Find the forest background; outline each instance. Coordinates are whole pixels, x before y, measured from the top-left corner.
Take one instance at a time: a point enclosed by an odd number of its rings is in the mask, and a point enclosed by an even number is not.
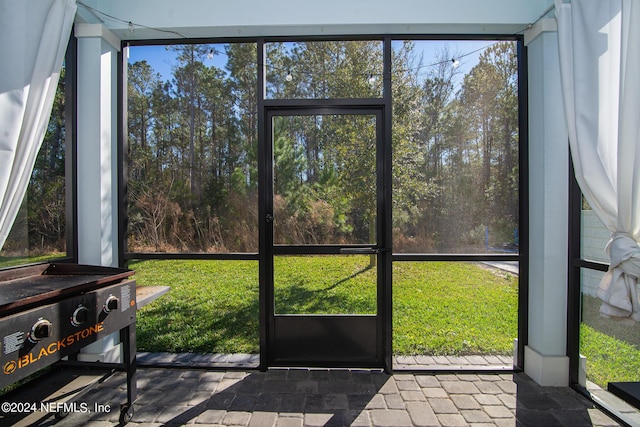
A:
[[[206,252],[258,252],[257,67],[256,46],[253,42],[210,45],[188,44],[165,47],[171,61],[170,74],[159,72],[143,59],[128,64],[128,236],[127,251]],[[434,57],[425,58],[419,41],[394,42],[392,61],[393,137],[393,252],[472,253],[492,251],[518,251],[518,84],[516,46],[512,41],[497,41],[482,49],[477,62],[466,72],[455,63],[466,54],[444,44]],[[283,219],[278,232],[283,243],[367,243],[374,220],[375,200],[370,200],[372,180],[366,159],[374,153],[364,144],[352,144],[372,123],[360,123],[348,133],[346,122],[313,117],[274,126],[274,158],[279,176],[275,185],[274,216]],[[268,43],[266,55],[266,98],[275,99],[381,98],[382,94],[382,44],[378,41]],[[64,172],[64,77],[61,81],[49,126],[29,187],[27,208],[20,219],[28,231],[29,252],[62,250],[65,240]],[[3,252],[17,248],[23,238],[8,239]]]

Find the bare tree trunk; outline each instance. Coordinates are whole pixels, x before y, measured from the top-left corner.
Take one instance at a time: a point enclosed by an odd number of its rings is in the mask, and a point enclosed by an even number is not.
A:
[[[195,81],[193,66],[195,59],[194,50],[191,46],[191,55],[189,93],[190,122],[189,125],[189,154],[190,158],[189,175],[191,190],[192,194],[196,191],[195,178],[195,97],[194,93],[195,89]]]

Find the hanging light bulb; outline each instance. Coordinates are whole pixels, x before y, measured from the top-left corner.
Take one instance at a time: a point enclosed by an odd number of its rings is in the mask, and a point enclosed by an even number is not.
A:
[[[212,49],[211,48],[207,54],[207,58],[210,60],[213,59],[214,55],[214,50]]]
[[[451,59],[453,68],[458,68],[460,64],[460,61],[457,59]]]
[[[134,24],[130,21],[128,23],[128,30],[130,34],[133,34],[135,32],[135,28]]]
[[[293,79],[293,77],[290,70],[289,70],[285,78],[285,79],[287,82],[291,82]]]
[[[368,81],[369,84],[372,85],[375,83],[376,79],[374,75],[373,74],[369,74]]]

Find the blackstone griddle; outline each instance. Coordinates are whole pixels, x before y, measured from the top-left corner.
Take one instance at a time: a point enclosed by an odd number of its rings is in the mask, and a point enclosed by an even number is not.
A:
[[[121,405],[121,422],[128,422],[133,415],[133,404],[137,396],[135,359],[136,283],[129,277],[135,273],[128,269],[61,263],[52,263],[8,269],[0,271],[0,365],[2,369],[0,376],[0,388],[14,383],[66,357],[74,359],[82,348],[119,330],[123,348],[124,360],[122,365],[127,373],[127,402]]]

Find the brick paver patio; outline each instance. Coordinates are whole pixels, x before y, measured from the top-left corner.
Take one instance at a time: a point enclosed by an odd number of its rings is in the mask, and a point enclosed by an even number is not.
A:
[[[375,370],[277,369],[261,372],[254,369],[259,361],[257,355],[210,355],[155,353],[138,353],[138,398],[134,406],[135,414],[130,426],[175,426],[180,425],[278,427],[327,426],[393,427],[414,426],[610,426],[622,425],[595,407],[592,402],[570,388],[541,387],[522,373],[507,372],[511,361],[508,357],[498,356],[456,358],[396,357],[394,366],[407,369],[391,375]],[[59,421],[51,414],[43,413],[35,425],[84,426],[104,427],[118,424],[119,404],[126,402],[126,376],[119,371],[77,400],[86,404],[90,411],[76,411]],[[620,400],[616,409],[630,425],[640,425],[640,412]],[[478,368],[478,372],[418,372],[420,367],[441,365],[448,361],[453,371],[462,368]],[[26,391],[13,397],[19,401],[27,401],[33,393],[26,386]],[[12,425],[16,420],[0,413],[0,425]],[[35,414],[31,414],[28,422],[21,425],[32,425]],[[483,373],[482,367],[495,370]]]
[[[138,371],[138,398],[131,426],[192,425],[269,427],[334,426],[377,426],[381,427],[428,426],[613,426],[620,425],[599,410],[583,396],[568,388],[542,388],[522,373],[482,374],[395,374],[391,376],[379,371],[353,370],[274,369],[266,372],[252,371],[220,371],[177,369],[143,368]],[[115,408],[126,400],[125,377],[123,373],[117,373],[82,397],[92,409],[95,403]],[[58,422],[58,426],[107,426],[117,424],[119,412],[115,409],[107,412],[72,413]],[[51,425],[54,420],[51,416],[39,425]],[[629,416],[639,424],[638,413]]]

